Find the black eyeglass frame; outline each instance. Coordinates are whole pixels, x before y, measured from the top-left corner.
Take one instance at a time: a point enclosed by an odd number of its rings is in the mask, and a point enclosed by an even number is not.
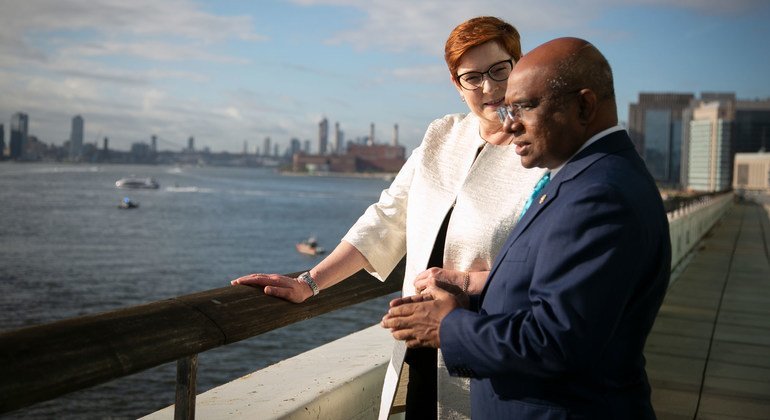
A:
[[[510,59],[500,61],[492,64],[485,72],[472,71],[457,75],[455,77],[458,82],[463,89],[471,91],[479,89],[483,84],[485,74],[491,81],[501,82],[507,80],[513,68],[513,58],[508,58]],[[504,63],[508,63],[510,67],[508,74],[505,78],[499,80],[493,77],[491,73],[490,73],[493,68]],[[470,74],[478,74],[481,78],[480,84],[471,88],[467,87],[463,84],[463,77]]]

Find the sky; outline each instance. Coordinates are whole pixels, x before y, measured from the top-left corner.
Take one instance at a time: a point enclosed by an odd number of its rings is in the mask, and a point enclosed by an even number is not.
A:
[[[411,150],[419,144],[430,121],[451,113],[468,111],[451,82],[442,54],[446,37],[457,24],[474,16],[493,15],[508,21],[521,32],[523,52],[558,36],[575,36],[589,40],[603,52],[613,68],[620,120],[626,121],[630,103],[637,101],[639,92],[735,92],[740,99],[770,98],[770,0],[503,0],[499,1],[337,0],[246,1],[134,0],[0,0],[0,123],[5,125],[7,145],[12,114],[20,111],[29,115],[29,133],[50,144],[62,145],[70,136],[72,116],[81,115],[85,122],[85,142],[95,143],[108,136],[111,149],[128,150],[133,142],[147,142],[157,134],[159,150],[181,150],[192,135],[197,150],[206,147],[213,151],[254,152],[268,136],[283,149],[292,138],[310,141],[315,152],[319,120],[327,118],[332,128],[338,122],[347,141],[368,135],[373,122],[376,142],[391,142],[394,124],[399,126],[399,142]]]

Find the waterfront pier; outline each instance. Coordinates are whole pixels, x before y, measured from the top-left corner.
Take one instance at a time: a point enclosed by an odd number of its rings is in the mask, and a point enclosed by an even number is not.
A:
[[[647,370],[653,390],[653,403],[659,419],[770,419],[770,266],[768,262],[770,253],[770,200],[763,204],[739,201],[705,236],[681,271],[673,273],[672,281],[646,346]]]

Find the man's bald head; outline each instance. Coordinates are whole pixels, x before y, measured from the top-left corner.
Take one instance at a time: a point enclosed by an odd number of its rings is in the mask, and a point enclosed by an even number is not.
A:
[[[535,166],[553,168],[564,162],[594,135],[617,124],[617,113],[615,101],[612,72],[606,58],[589,42],[576,38],[558,38],[537,47],[522,57],[515,66],[508,80],[505,103],[518,114],[515,118],[508,118],[504,124],[504,129],[514,135],[514,143],[525,167]]]
[[[554,94],[558,94],[568,90],[579,88],[589,88],[595,92],[599,100],[615,100],[614,83],[611,68],[605,57],[589,42],[578,38],[566,37],[552,40],[537,47],[522,57],[517,65],[522,67],[533,66],[539,67],[547,79],[547,84]]]

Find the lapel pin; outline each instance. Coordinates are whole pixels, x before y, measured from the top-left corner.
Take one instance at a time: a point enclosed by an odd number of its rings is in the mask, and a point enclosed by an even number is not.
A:
[[[545,193],[544,196],[543,194],[539,200],[539,204],[544,204],[542,203],[546,200],[547,196]]]

